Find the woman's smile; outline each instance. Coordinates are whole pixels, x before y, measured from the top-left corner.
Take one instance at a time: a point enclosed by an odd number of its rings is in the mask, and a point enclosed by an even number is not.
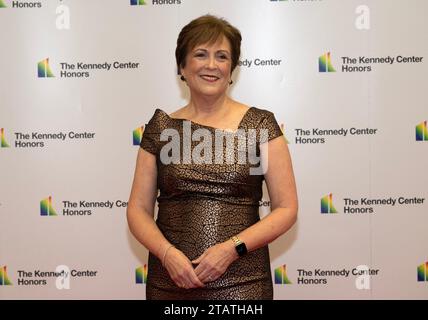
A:
[[[210,82],[211,83],[215,82],[220,79],[218,76],[206,74],[203,74],[199,76],[206,81]]]

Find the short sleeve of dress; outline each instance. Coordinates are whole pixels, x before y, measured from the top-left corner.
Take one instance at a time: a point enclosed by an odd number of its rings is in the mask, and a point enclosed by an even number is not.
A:
[[[259,129],[264,129],[267,134],[267,141],[269,141],[273,139],[282,135],[283,135],[283,133],[278,123],[277,122],[275,117],[273,113],[269,111],[266,111],[264,117],[259,126]]]
[[[155,155],[157,155],[159,149],[160,139],[161,129],[160,131],[161,119],[159,115],[158,108],[152,117],[149,121],[144,127],[142,139],[140,145],[140,147],[149,152]]]

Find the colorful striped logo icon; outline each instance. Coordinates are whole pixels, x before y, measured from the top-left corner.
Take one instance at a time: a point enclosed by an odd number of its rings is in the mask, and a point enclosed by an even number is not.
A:
[[[52,198],[50,195],[49,197],[40,201],[40,215],[43,216],[57,216],[57,214],[52,205]]]
[[[146,284],[147,282],[147,275],[148,271],[147,270],[147,265],[145,264],[146,265],[136,268],[135,273],[136,280],[136,284]]]
[[[424,263],[417,267],[417,278],[418,282],[423,282],[428,281],[428,261]]]
[[[427,121],[425,121],[416,126],[416,141],[428,141],[428,136]]]
[[[331,192],[330,194],[322,198],[321,199],[321,213],[324,214],[334,213],[338,213],[333,204],[332,196],[333,197],[332,193]]]
[[[333,67],[331,61],[331,56],[330,52],[328,52],[319,57],[319,72],[336,72],[336,71]]]
[[[49,65],[49,58],[47,58],[39,62],[38,63],[37,67],[38,71],[38,77],[41,78],[45,78],[54,77]]]
[[[141,142],[143,133],[144,131],[144,126],[138,128],[133,131],[133,145],[136,146],[138,145],[139,146]]]
[[[279,267],[274,270],[274,278],[275,284],[292,284],[290,280],[288,278],[286,272],[286,266],[285,264]]]
[[[12,285],[12,284],[8,277],[7,272],[7,266],[2,266],[4,267],[0,267],[0,285]]]
[[[144,0],[131,0],[130,3],[132,5],[146,5],[146,4]]]
[[[0,131],[0,147],[5,148],[10,147],[9,145],[6,141],[4,134],[4,128],[1,128]]]

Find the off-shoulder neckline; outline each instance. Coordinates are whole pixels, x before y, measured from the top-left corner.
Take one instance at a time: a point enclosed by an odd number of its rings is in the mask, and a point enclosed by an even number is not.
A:
[[[241,127],[251,110],[255,108],[254,106],[250,106],[246,111],[242,117],[240,121],[236,130],[232,131],[232,130],[217,128],[212,126],[201,124],[185,118],[179,118],[171,117],[168,113],[163,110],[159,108],[155,109],[158,110],[164,114],[170,119],[172,120],[185,121],[189,121],[193,124],[197,125],[198,126],[204,127],[227,132],[235,132],[239,129],[241,128]]]

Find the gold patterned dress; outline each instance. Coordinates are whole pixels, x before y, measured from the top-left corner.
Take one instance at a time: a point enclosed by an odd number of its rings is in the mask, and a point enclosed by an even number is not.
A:
[[[185,119],[172,118],[161,109],[157,109],[145,128],[140,146],[145,150],[155,155],[157,160],[157,185],[160,192],[157,200],[158,204],[157,225],[167,239],[191,260],[195,259],[211,246],[227,240],[260,220],[259,213],[259,202],[262,197],[263,174],[250,174],[250,168],[255,167],[254,162],[250,162],[250,157],[244,162],[238,158],[240,152],[250,153],[250,149],[255,149],[255,155],[259,154],[260,136],[261,129],[268,134],[268,140],[281,136],[282,132],[272,112],[254,107],[249,107],[237,128],[242,132],[255,132],[257,139],[250,148],[250,141],[244,150],[235,137],[232,150],[224,138],[222,153],[225,159],[232,157],[235,161],[219,163],[215,162],[214,154],[220,154],[214,141],[219,130],[226,135],[233,133],[189,121]],[[160,261],[155,255],[149,254],[146,299],[178,300],[240,300],[273,299],[273,290],[268,247],[266,246],[249,253],[233,262],[222,276],[215,281],[207,283],[204,288],[186,289],[177,287]],[[207,134],[212,136],[212,162],[195,162],[186,162],[183,155],[187,140],[190,146],[190,150],[194,151],[202,140],[201,135],[208,139]],[[179,159],[173,157],[173,151],[167,149],[167,144],[172,145],[173,140],[182,152]],[[190,137],[185,122],[193,132],[200,132],[199,139]],[[170,128],[168,139],[161,138],[161,133]],[[166,155],[172,156],[169,164],[164,159]],[[201,153],[198,148],[199,154],[209,154],[208,148]]]

